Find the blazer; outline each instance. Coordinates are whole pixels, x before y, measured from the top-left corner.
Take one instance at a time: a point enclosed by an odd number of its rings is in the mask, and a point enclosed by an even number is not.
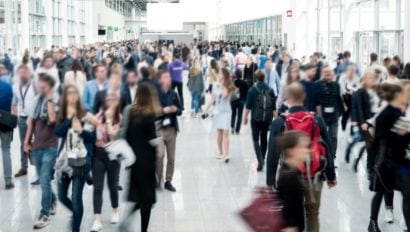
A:
[[[279,61],[276,66],[276,70],[280,78],[282,78],[282,74],[283,60],[279,60]],[[289,65],[288,67],[291,67],[293,62],[292,58],[291,60],[290,58]]]

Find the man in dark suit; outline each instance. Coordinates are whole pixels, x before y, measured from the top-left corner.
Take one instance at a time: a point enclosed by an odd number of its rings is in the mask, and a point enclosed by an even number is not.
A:
[[[139,79],[136,71],[132,70],[128,71],[126,79],[127,82],[124,84],[121,92],[127,105],[131,104],[135,102],[136,92],[138,79]]]

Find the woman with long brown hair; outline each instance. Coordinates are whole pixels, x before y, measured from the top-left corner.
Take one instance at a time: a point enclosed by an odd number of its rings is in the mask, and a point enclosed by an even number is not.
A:
[[[217,141],[219,152],[217,156],[218,159],[224,159],[227,164],[230,158],[229,155],[229,134],[232,111],[230,103],[231,103],[231,95],[236,89],[235,85],[233,84],[230,72],[224,68],[221,72],[218,78],[218,82],[214,86],[212,92],[211,99],[204,112],[204,116],[206,117],[211,106],[213,106],[213,126],[217,131]]]
[[[287,74],[285,85],[283,85],[280,89],[276,103],[276,109],[278,109],[279,113],[283,113],[284,112],[288,109],[287,102],[287,86],[288,86],[294,82],[298,81],[301,79],[300,74],[300,68],[296,65],[292,65],[289,69],[288,73]]]
[[[151,209],[156,200],[155,189],[157,185],[156,172],[156,147],[159,143],[156,132],[155,123],[156,118],[161,115],[162,109],[156,91],[149,83],[143,83],[138,86],[136,98],[136,103],[126,108],[124,114],[128,123],[124,137],[132,149],[136,157],[136,161],[130,168],[130,175],[128,201],[136,203],[130,214],[125,220],[121,227],[121,231],[128,231],[128,222],[132,214],[137,210],[141,209],[141,231],[146,232],[148,228],[151,213]]]
[[[60,145],[59,152],[59,156],[55,167],[58,184],[58,198],[62,204],[68,208],[73,214],[73,218],[70,230],[74,232],[80,231],[81,222],[83,214],[83,190],[87,175],[91,168],[91,156],[93,152],[93,145],[96,135],[93,125],[95,125],[95,120],[91,114],[87,113],[81,103],[79,89],[73,85],[67,85],[64,89],[61,101],[61,110],[58,116],[55,131],[56,135],[62,139]],[[74,159],[83,162],[75,165],[69,162],[69,157],[72,161],[74,153]],[[71,199],[68,198],[68,188],[72,183],[72,192]]]
[[[95,145],[95,150],[93,158],[93,165],[92,169],[94,190],[93,188],[93,203],[95,218],[91,231],[99,231],[102,229],[101,216],[103,199],[102,198],[104,187],[105,174],[107,174],[108,184],[112,209],[112,213],[110,221],[111,224],[115,224],[119,222],[119,217],[118,204],[119,200],[118,191],[118,184],[120,169],[120,164],[118,160],[113,160],[109,159],[109,155],[105,149],[106,145],[115,139],[120,126],[121,119],[120,104],[120,100],[116,93],[108,93],[104,101],[104,105],[101,111],[97,115],[97,119],[99,123],[97,127],[97,139]]]

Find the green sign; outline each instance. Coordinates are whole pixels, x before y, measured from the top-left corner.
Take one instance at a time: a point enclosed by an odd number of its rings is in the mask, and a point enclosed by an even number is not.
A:
[[[108,31],[112,31],[113,29],[113,27],[111,26],[107,26],[107,29]]]
[[[115,32],[119,31],[119,28],[118,27],[114,27],[114,31],[117,31]]]

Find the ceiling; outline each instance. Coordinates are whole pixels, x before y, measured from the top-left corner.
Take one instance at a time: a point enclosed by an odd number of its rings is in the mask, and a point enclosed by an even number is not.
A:
[[[131,0],[131,1],[137,9],[141,10],[142,11],[146,11],[147,7],[147,3],[178,3],[181,1],[179,0]]]

